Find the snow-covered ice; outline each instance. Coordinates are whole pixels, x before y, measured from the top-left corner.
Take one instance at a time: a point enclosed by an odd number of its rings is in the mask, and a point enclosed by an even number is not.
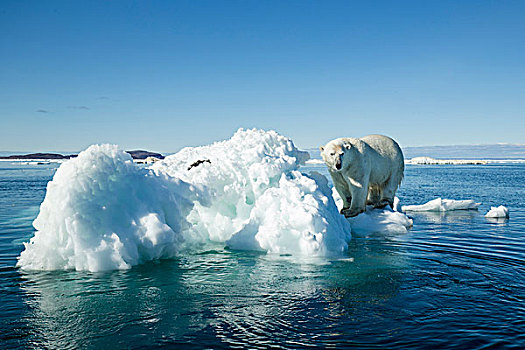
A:
[[[491,207],[491,208],[485,215],[485,217],[490,218],[509,218],[509,210],[505,206],[501,205],[497,207]]]
[[[437,198],[421,205],[409,205],[401,207],[402,211],[432,211],[441,212],[457,210],[477,210],[481,203],[478,203],[473,200],[457,200]]]

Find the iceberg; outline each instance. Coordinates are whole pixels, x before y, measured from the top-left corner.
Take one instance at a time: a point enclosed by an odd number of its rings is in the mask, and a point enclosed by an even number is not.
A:
[[[113,145],[94,145],[61,165],[48,185],[46,195],[34,224],[36,231],[19,257],[17,267],[29,270],[73,270],[94,271],[124,269],[151,260],[175,257],[182,250],[212,242],[221,242],[233,249],[251,249],[264,251],[270,254],[285,254],[303,256],[324,256],[339,255],[346,250],[351,230],[349,222],[340,214],[333,200],[326,176],[317,173],[305,174],[298,170],[309,157],[308,153],[298,150],[291,140],[273,131],[239,129],[231,139],[200,147],[190,147],[155,163],[149,168],[142,168],[134,164],[131,156]]]
[[[485,215],[485,217],[490,218],[509,218],[509,210],[505,206],[501,205],[497,207],[491,207],[491,208]]]
[[[49,183],[38,215],[33,224],[36,231],[18,258],[17,266],[26,270],[63,270],[96,271],[124,269],[153,260],[177,257],[182,251],[219,243],[232,249],[261,251],[270,254],[300,257],[344,257],[352,233],[394,232],[403,234],[412,226],[412,220],[397,210],[367,208],[366,212],[347,220],[339,212],[342,201],[329,185],[328,179],[318,172],[302,173],[299,168],[309,160],[309,154],[296,148],[290,139],[275,132],[255,129],[239,129],[230,139],[199,147],[188,147],[145,168],[134,164],[132,157],[114,145],[93,145],[73,158],[62,163]]]
[[[473,200],[457,200],[437,198],[421,205],[409,205],[401,207],[402,211],[426,211],[443,212],[457,210],[477,210],[481,203],[478,203]]]

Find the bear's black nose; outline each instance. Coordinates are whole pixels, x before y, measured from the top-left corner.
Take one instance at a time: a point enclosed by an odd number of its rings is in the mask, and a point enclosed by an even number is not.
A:
[[[336,163],[335,167],[336,167],[337,170],[341,170],[341,163]]]

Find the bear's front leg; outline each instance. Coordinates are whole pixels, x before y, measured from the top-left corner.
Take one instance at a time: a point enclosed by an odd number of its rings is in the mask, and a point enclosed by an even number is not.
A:
[[[352,198],[351,196],[347,196],[345,201],[343,198],[343,207],[340,211],[340,215],[341,214],[345,215],[344,214],[345,211],[349,210],[351,204]]]
[[[341,210],[341,214],[342,214],[346,217],[354,217],[364,212],[365,212],[365,210],[364,206],[360,207],[362,206],[356,207],[358,206],[353,207],[351,206],[350,208]]]
[[[343,202],[343,207],[340,212],[341,214],[350,208],[352,197],[350,189],[347,182],[340,173],[330,172],[333,180],[334,185]]]
[[[365,211],[366,207],[366,201],[368,193],[368,182],[363,181],[359,182],[354,179],[349,179],[349,187],[352,195],[351,200],[350,209],[342,210],[342,214],[346,217],[352,217],[356,216]]]

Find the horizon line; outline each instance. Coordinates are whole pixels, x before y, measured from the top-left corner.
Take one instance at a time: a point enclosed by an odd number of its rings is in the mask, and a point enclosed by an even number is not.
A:
[[[506,146],[525,147],[525,143],[488,143],[486,144],[460,144],[438,145],[429,145],[407,146],[401,146],[402,149],[415,148],[428,148],[451,147],[472,147],[495,146]],[[18,151],[0,150],[0,154],[7,155],[22,155],[36,153],[52,153],[64,155],[69,154],[78,154],[84,150],[68,151],[49,150],[39,151]],[[171,151],[167,152],[161,151],[151,150],[147,148],[139,147],[132,147],[134,148],[129,150],[142,150],[150,152],[154,152],[164,154],[173,154],[179,151]],[[307,150],[318,149],[318,147],[307,147],[302,149]],[[300,149],[301,147],[297,147]],[[127,149],[124,151],[128,151]]]

